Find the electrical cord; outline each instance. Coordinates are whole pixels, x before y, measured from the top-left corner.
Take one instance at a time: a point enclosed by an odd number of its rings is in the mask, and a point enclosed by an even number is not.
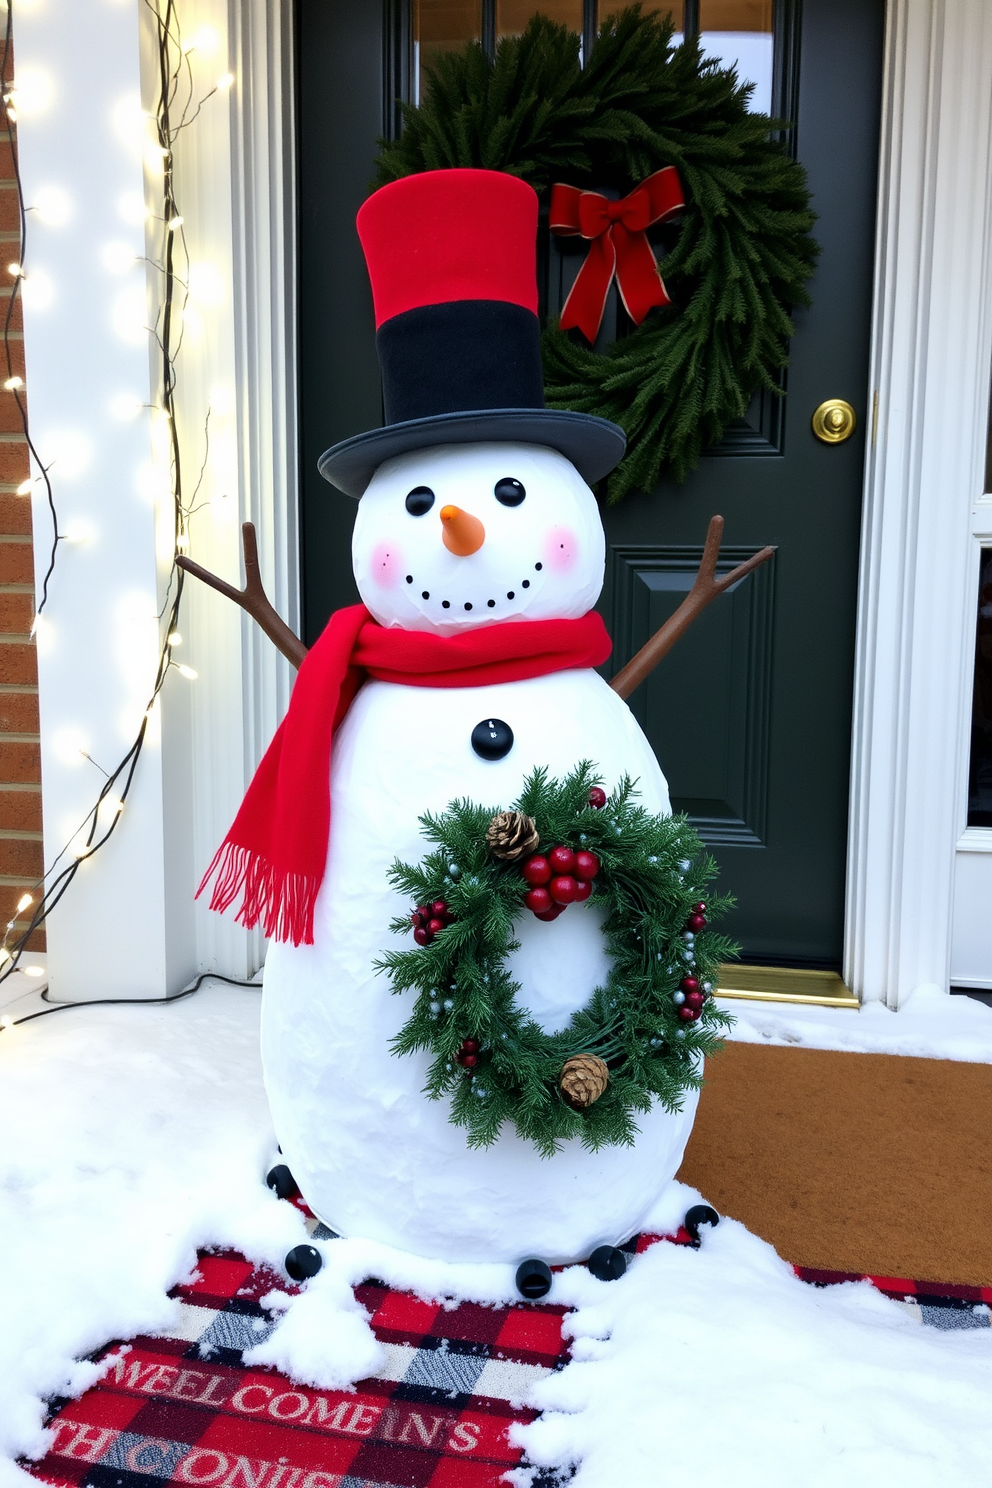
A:
[[[260,989],[260,984],[254,981],[237,979],[213,972],[204,972],[197,977],[193,984],[174,996],[161,998],[111,998],[53,1004],[43,1009],[19,1018],[0,1021],[0,1030],[8,1029],[51,1014],[77,1008],[100,1006],[138,1005],[142,1006],[172,1004],[193,995],[206,980],[216,980],[235,986]]]

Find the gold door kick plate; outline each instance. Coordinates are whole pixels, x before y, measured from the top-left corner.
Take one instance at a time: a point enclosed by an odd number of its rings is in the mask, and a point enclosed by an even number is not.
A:
[[[861,1004],[836,973],[827,971],[733,964],[720,966],[717,996],[779,1003],[806,1004],[858,1009]]]

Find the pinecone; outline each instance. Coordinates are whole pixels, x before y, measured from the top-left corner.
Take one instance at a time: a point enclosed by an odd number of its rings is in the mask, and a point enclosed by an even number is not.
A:
[[[603,1060],[593,1054],[583,1053],[571,1057],[564,1062],[560,1078],[560,1087],[566,1102],[575,1110],[584,1110],[599,1098],[606,1089],[609,1077],[608,1067]]]
[[[509,862],[514,862],[535,851],[539,842],[539,835],[534,819],[518,811],[503,811],[494,816],[490,821],[485,837],[490,851],[495,858]]]

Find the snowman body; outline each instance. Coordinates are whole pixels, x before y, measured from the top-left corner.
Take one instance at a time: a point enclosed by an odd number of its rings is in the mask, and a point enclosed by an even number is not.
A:
[[[643,806],[661,815],[670,811],[667,786],[652,750],[626,705],[594,671],[574,669],[521,681],[449,690],[366,681],[334,739],[331,768],[331,830],[325,874],[316,907],[313,945],[272,945],[264,976],[262,1050],[266,1084],[280,1146],[308,1204],[335,1232],[374,1238],[423,1255],[458,1261],[516,1261],[533,1254],[553,1263],[581,1259],[599,1244],[619,1244],[637,1230],[657,1196],[679,1167],[696,1106],[692,1091],[677,1114],[656,1106],[640,1117],[635,1143],[588,1152],[576,1138],[548,1159],[508,1128],[487,1150],[469,1149],[463,1129],[450,1123],[448,1102],[423,1095],[429,1059],[424,1052],[396,1057],[389,1044],[409,1015],[412,993],[396,995],[374,962],[398,943],[389,922],[411,908],[387,881],[393,860],[416,861],[426,851],[418,817],[444,811],[454,797],[467,797],[498,810],[509,806],[536,765],[560,778],[584,758],[592,761],[609,790],[626,774],[636,779]],[[602,583],[605,545],[595,499],[569,462],[551,449],[485,444],[426,451],[392,460],[377,475],[361,503],[354,541],[355,572],[363,599],[380,623],[445,634],[492,621],[578,617],[593,605]],[[522,911],[508,964],[523,1003],[547,1032],[561,1030],[609,971],[595,900],[546,923]],[[474,726],[491,717],[510,725],[513,746],[498,760],[480,758],[471,741]]]

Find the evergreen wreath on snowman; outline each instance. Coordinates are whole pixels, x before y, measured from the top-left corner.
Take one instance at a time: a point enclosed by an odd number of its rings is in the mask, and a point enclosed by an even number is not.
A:
[[[382,147],[376,167],[379,186],[419,171],[475,166],[513,173],[536,188],[551,229],[586,254],[559,321],[550,323],[543,335],[545,394],[550,406],[605,415],[625,431],[627,455],[607,479],[608,500],[615,503],[632,490],[651,490],[665,475],[681,482],[761,388],[781,397],[778,371],[787,364],[792,308],[811,303],[805,287],[819,252],[804,168],[791,157],[781,135],[789,123],[748,110],[753,86],[702,53],[698,37],[672,46],[672,17],[631,6],[605,19],[583,67],[578,34],[538,15],[520,36],[502,39],[492,60],[477,42],[431,59],[419,106],[404,105],[402,135]],[[630,330],[600,353],[593,346],[614,275]]]
[[[634,781],[624,777],[608,797],[589,762],[581,762],[563,781],[551,781],[543,768],[533,771],[513,807],[494,813],[469,801],[454,801],[446,813],[422,817],[425,840],[437,846],[416,865],[396,862],[390,875],[396,887],[420,901],[409,917],[397,917],[392,928],[415,939],[416,949],[391,952],[380,961],[397,993],[416,991],[416,1003],[392,1044],[397,1055],[425,1049],[432,1057],[425,1090],[431,1098],[451,1097],[451,1120],[467,1129],[469,1146],[493,1144],[506,1121],[548,1157],[576,1135],[589,1150],[636,1139],[636,1112],[648,1112],[655,1098],[671,1111],[680,1110],[687,1089],[699,1089],[701,1057],[714,1053],[729,1018],[712,1000],[719,964],[735,952],[731,942],[707,930],[707,921],[727,907],[727,900],[701,900],[716,870],[684,816],[656,817],[637,805]],[[525,909],[541,922],[554,922],[574,904],[587,903],[599,912],[611,962],[607,977],[561,1030],[548,1034],[516,998],[521,989],[506,969],[507,955],[519,948],[514,929]]]
[[[262,591],[251,528],[245,527],[246,587],[240,592],[186,558],[182,565],[244,606],[299,669],[289,708],[203,881],[218,911],[238,903],[238,919],[271,937],[263,974],[262,1055],[268,1099],[284,1159],[311,1210],[330,1228],[441,1259],[527,1261],[529,1285],[550,1286],[549,1264],[609,1252],[605,1274],[620,1275],[615,1249],[637,1229],[680,1162],[694,1114],[702,1062],[722,1019],[706,995],[727,944],[707,931],[704,888],[712,868],[684,820],[671,817],[667,782],[625,699],[704,606],[772,555],[769,548],[717,579],[721,519],[713,517],[697,582],[676,613],[608,685],[599,672],[612,647],[596,605],[605,575],[605,535],[592,487],[624,455],[624,431],[595,414],[545,407],[536,285],[537,193],[507,172],[456,169],[421,172],[374,191],[357,216],[372,286],[386,422],[334,445],[318,462],[324,477],[357,505],[352,551],[361,603],[337,611],[309,652],[275,613]],[[396,953],[390,923],[412,932],[415,949]],[[454,1079],[453,1106],[429,1099]]]

